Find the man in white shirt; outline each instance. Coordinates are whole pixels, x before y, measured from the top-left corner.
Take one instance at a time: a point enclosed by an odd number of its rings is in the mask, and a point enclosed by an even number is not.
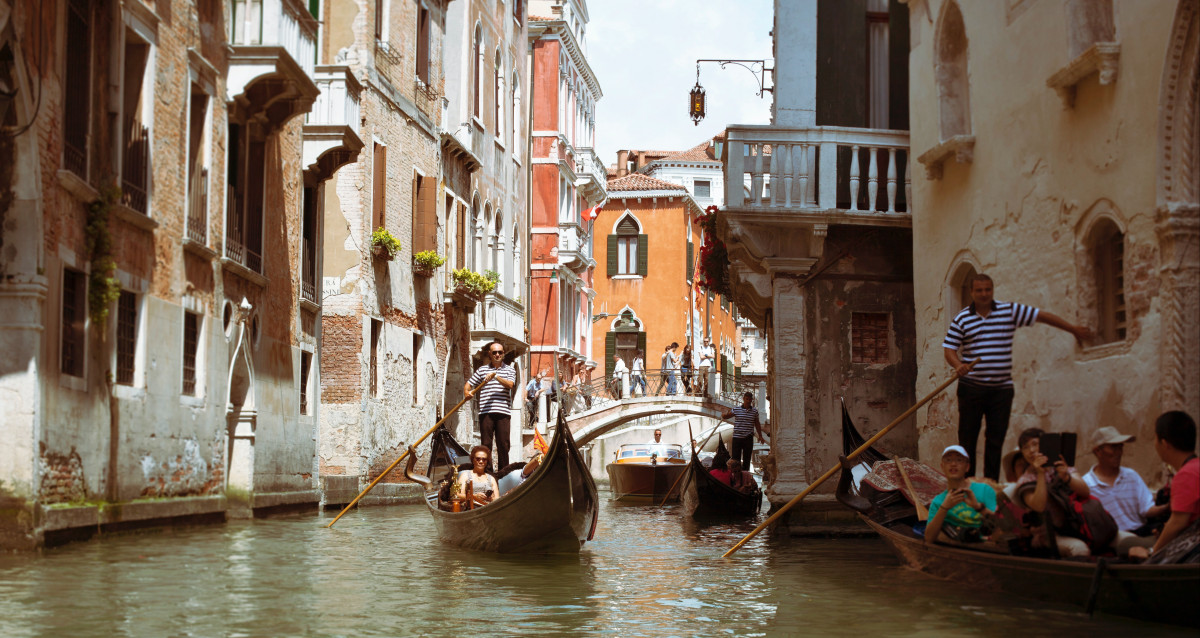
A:
[[[645,378],[645,371],[644,352],[638,349],[633,361],[631,373],[632,378],[631,389],[631,396],[636,396],[638,387],[640,386],[642,396],[647,395],[647,384]]]
[[[611,393],[614,399],[622,399],[622,393],[623,383],[628,372],[628,367],[618,354],[614,354],[614,366],[611,382]]]
[[[697,353],[700,359],[698,370],[699,392],[701,396],[707,396],[709,388],[709,375],[714,363],[715,352],[709,337],[705,337],[703,344],[699,349]]]
[[[1119,530],[1131,532],[1141,527],[1147,520],[1167,510],[1167,505],[1155,506],[1152,493],[1138,473],[1130,468],[1121,466],[1124,444],[1136,441],[1134,436],[1121,434],[1116,428],[1107,426],[1097,429],[1091,440],[1091,451],[1095,454],[1097,462],[1083,478],[1093,496],[1100,500],[1106,510],[1113,516]]]

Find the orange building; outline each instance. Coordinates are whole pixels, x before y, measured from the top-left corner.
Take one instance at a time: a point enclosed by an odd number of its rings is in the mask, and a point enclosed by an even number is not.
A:
[[[695,286],[696,260],[704,239],[698,219],[705,213],[684,186],[636,173],[624,175],[622,170],[607,182],[608,202],[594,222],[597,264],[594,281],[593,353],[604,353],[605,375],[611,375],[616,353],[630,366],[637,349],[645,350],[649,381],[655,378],[665,347],[673,342],[679,343],[678,355],[686,344],[699,345],[705,336],[711,337],[716,353],[716,370],[736,377],[739,364],[740,349],[735,307],[727,300]],[[658,385],[652,381],[651,392]]]

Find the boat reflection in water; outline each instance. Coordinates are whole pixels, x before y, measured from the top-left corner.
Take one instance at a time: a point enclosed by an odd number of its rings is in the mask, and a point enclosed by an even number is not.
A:
[[[614,500],[638,503],[659,503],[673,487],[677,487],[677,481],[687,467],[682,446],[677,444],[649,443],[645,444],[624,444],[617,450],[615,460],[606,467]],[[679,490],[675,488],[669,500],[676,502],[679,498]]]

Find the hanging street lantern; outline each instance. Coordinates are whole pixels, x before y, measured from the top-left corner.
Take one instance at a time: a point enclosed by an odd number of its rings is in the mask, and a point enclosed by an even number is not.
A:
[[[689,115],[696,126],[706,115],[706,92],[699,82],[700,70],[700,62],[711,62],[720,64],[722,69],[731,63],[745,68],[754,75],[758,85],[757,96],[761,98],[766,91],[773,91],[773,87],[765,87],[765,74],[769,71],[773,73],[775,69],[767,69],[765,60],[733,60],[699,59],[696,66],[697,74],[696,84],[689,93]]]
[[[705,91],[699,82],[699,78],[697,76],[697,82],[690,92],[689,107],[689,115],[696,126],[706,116],[706,106]]]

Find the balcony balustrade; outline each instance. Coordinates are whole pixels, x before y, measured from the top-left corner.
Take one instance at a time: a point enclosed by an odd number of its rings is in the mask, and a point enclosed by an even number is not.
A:
[[[471,340],[495,339],[499,338],[506,342],[514,342],[524,343],[525,322],[523,305],[502,295],[493,293],[486,296],[481,304],[481,308],[471,315]]]
[[[314,68],[315,84],[321,90],[307,116],[304,131],[303,157],[305,169],[318,171],[318,180],[330,178],[338,168],[355,160],[363,144],[357,133],[360,123],[360,106],[361,86],[347,65],[322,65]]]
[[[730,126],[727,131],[725,151],[725,201],[727,210],[762,212],[788,210],[900,215],[911,217],[911,175],[909,155],[909,133],[905,131],[835,127],[789,128],[767,126]]]
[[[238,194],[235,188],[231,186],[228,190],[227,203],[228,207],[226,221],[225,256],[228,260],[258,274],[262,274],[262,257],[260,251],[249,245],[245,213],[243,209],[244,197]]]
[[[585,267],[589,263],[590,255],[589,238],[585,235],[582,226],[575,222],[559,223],[559,242],[558,249],[559,263],[573,269]]]
[[[309,109],[319,90],[313,82],[318,24],[301,0],[233,0],[233,32],[230,44],[233,48],[227,84],[228,100],[244,94],[252,111],[267,111],[273,124],[279,125]],[[271,79],[280,81],[259,81]]]
[[[207,206],[208,178],[208,171],[206,168],[199,171],[190,187],[187,220],[187,238],[201,246],[207,246],[208,210]]]

